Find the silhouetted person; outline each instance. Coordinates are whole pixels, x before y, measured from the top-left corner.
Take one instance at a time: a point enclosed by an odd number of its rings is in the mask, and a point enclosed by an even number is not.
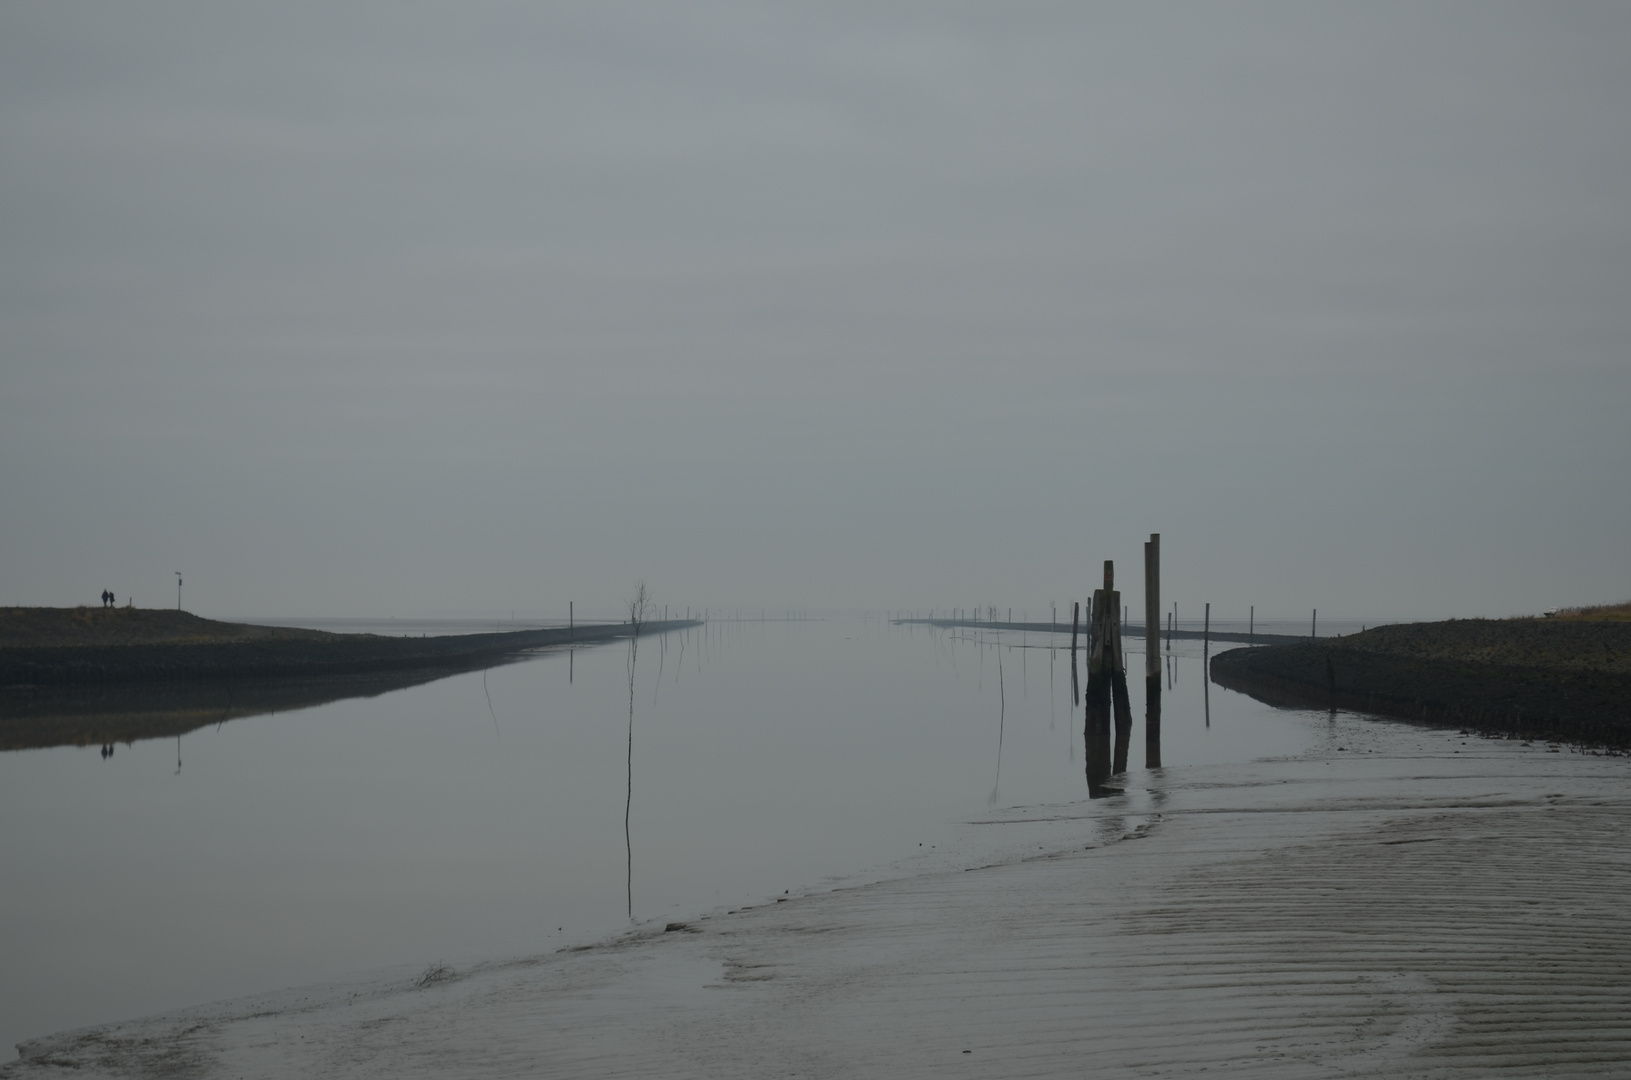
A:
[[[101,594],[102,607],[106,609],[109,605],[109,597],[110,595],[108,590],[104,589]]]
[[[111,609],[116,603],[116,598],[114,593],[110,590],[108,593],[108,605]]]

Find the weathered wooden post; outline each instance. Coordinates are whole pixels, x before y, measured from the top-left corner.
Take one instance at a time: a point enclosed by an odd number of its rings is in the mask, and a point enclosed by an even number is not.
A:
[[[1209,626],[1210,602],[1205,604],[1203,630],[1203,665],[1202,669],[1203,685],[1203,711],[1206,728],[1210,727],[1209,710],[1209,685],[1210,681],[1209,660]]]
[[[1144,547],[1145,559],[1145,598],[1146,768],[1161,768],[1160,700],[1162,667],[1160,652],[1159,546],[1160,538],[1158,533],[1152,533]]]
[[[1114,662],[1113,620],[1110,615],[1116,603],[1113,590],[1113,563],[1105,562],[1105,587],[1094,592],[1090,608],[1084,730],[1086,775],[1090,798],[1105,795],[1104,784],[1111,772],[1110,737],[1112,701],[1112,669]]]
[[[1250,606],[1249,621],[1249,644],[1255,644],[1255,606]]]

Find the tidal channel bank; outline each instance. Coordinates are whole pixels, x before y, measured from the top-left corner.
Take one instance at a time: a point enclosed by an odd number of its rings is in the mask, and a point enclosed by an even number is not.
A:
[[[1466,620],[1381,626],[1358,634],[1223,652],[1210,660],[1213,681],[1273,705],[1360,710],[1399,718],[1533,738],[1557,739],[1590,746],[1631,747],[1631,622],[1524,619]]]
[[[0,609],[0,751],[171,737],[229,719],[306,707],[348,697],[372,696],[456,674],[500,665],[539,650],[605,642],[631,636],[631,624],[597,624],[491,633],[409,637],[345,633],[220,622],[180,612],[139,609],[10,609]],[[692,619],[642,623],[641,635],[700,625]]]

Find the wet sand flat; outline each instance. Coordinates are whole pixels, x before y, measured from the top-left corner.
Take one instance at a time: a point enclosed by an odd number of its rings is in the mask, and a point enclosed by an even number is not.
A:
[[[691,919],[683,930],[652,924],[593,947],[473,968],[300,989],[35,1040],[1,1076],[151,1076],[1056,1076],[1061,1075],[1358,1077],[1623,1076],[1631,1062],[1631,936],[1623,931],[1631,878],[1629,763],[1342,716],[1312,756],[1165,771],[1123,797],[1005,811],[969,826],[964,847],[897,866],[880,880]]]

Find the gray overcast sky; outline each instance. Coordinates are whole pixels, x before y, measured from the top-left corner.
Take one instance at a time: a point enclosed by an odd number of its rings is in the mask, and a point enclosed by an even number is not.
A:
[[[173,570],[187,574],[187,607],[208,615],[476,615],[611,610],[641,575],[668,604],[899,608],[992,603],[1037,612],[1088,593],[1102,558],[1117,558],[1134,605],[1141,540],[1164,533],[1167,598],[1220,615],[1490,616],[1631,597],[1631,5],[1614,3],[852,4],[6,4],[0,23],[0,603],[91,604],[105,586],[145,607],[174,603]]]

